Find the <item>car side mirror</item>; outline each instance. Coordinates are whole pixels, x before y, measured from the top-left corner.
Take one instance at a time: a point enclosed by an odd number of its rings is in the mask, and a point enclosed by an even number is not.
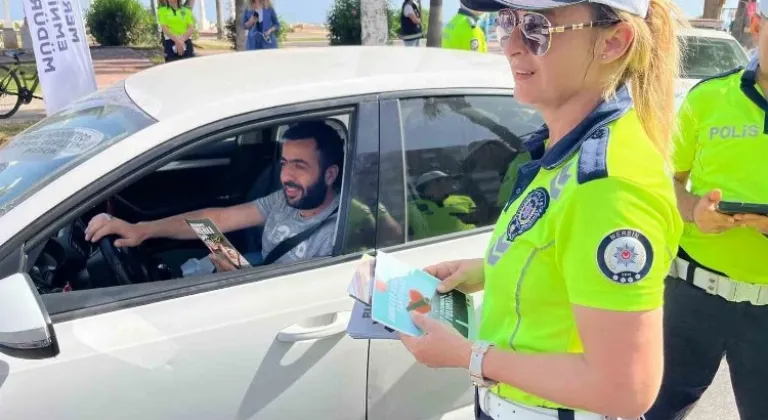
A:
[[[59,349],[52,323],[37,291],[28,274],[24,273],[16,273],[10,276],[0,279],[0,352],[13,357],[25,359],[39,359],[55,357],[59,353]]]

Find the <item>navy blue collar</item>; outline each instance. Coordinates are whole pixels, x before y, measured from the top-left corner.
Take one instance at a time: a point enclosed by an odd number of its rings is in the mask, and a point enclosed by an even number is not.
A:
[[[471,20],[473,25],[475,26],[478,19],[479,18],[467,9],[463,7],[460,7],[458,13],[458,14],[463,15],[467,17]]]
[[[764,96],[759,93],[757,86],[757,74],[759,67],[758,57],[754,57],[746,67],[741,77],[740,86],[743,93],[756,105],[766,113],[764,120],[763,134],[768,134],[768,102]]]
[[[533,158],[539,160],[542,168],[553,169],[565,163],[578,149],[585,139],[596,134],[600,135],[599,130],[611,122],[616,120],[628,112],[633,104],[627,85],[623,85],[617,91],[614,97],[607,101],[601,101],[589,115],[564,137],[547,151],[545,147],[545,142],[549,137],[549,128],[545,125],[530,136],[525,142],[526,146],[531,152]]]

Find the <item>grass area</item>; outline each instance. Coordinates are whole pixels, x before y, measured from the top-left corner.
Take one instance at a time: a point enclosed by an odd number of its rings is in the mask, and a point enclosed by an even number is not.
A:
[[[156,55],[152,55],[148,58],[153,64],[158,65],[163,64],[165,61],[164,56],[161,54],[154,54]]]
[[[24,121],[22,122],[0,122],[0,145],[1,145],[12,137],[36,123],[38,121]]]
[[[324,37],[288,37],[285,42],[328,42],[328,38]]]
[[[198,39],[193,41],[194,45],[202,49],[213,50],[231,50],[232,48],[231,44],[228,40],[206,39]]]

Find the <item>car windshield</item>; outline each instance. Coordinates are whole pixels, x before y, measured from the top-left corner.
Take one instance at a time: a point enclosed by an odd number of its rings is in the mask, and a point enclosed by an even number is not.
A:
[[[105,90],[83,98],[64,110],[44,119],[12,139],[0,147],[0,215],[4,214],[49,183],[108,147],[150,125],[156,121],[139,109],[128,97],[121,82]]]
[[[748,57],[737,41],[729,39],[723,39],[699,37],[695,36],[684,36],[685,48],[685,52],[683,58],[683,63],[682,76],[686,78],[699,79],[710,77],[732,69],[739,66],[745,66],[749,61]]]

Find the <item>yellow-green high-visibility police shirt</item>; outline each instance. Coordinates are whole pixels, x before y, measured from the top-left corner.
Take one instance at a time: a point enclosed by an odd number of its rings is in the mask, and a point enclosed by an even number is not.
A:
[[[420,239],[467,230],[475,228],[474,224],[466,223],[461,219],[461,215],[468,215],[476,210],[476,205],[470,197],[459,195],[449,195],[441,204],[425,199],[417,199],[408,203],[408,223],[411,233],[411,239]]]
[[[543,146],[549,136],[546,126],[526,143],[535,159],[522,165],[512,194],[497,223],[486,253],[483,307],[478,339],[493,343],[498,349],[525,353],[584,353],[572,305],[615,311],[643,311],[661,308],[663,301],[664,281],[676,253],[683,225],[676,203],[673,181],[668,163],[647,137],[634,110],[626,87],[622,87],[614,98],[601,104],[575,129],[546,151]],[[567,408],[505,384],[490,389],[505,399],[530,406]]]
[[[679,111],[679,131],[674,140],[673,166],[676,172],[690,172],[690,188],[693,195],[702,196],[715,189],[721,189],[723,200],[768,204],[768,124],[766,118],[768,104],[755,80],[758,61],[753,61],[744,69],[736,69],[729,73],[703,81],[690,90]],[[694,222],[686,223],[680,247],[699,264],[724,274],[735,280],[749,283],[768,284],[768,271],[765,260],[768,255],[768,238],[754,228],[736,227],[719,234],[702,233]]]
[[[461,8],[457,14],[452,18],[443,30],[442,44],[442,48],[452,49],[467,50],[482,52],[487,52],[487,42],[483,28],[478,23],[479,18],[463,8]]]
[[[183,35],[188,29],[190,25],[194,25],[195,22],[192,10],[186,7],[180,7],[175,10],[168,6],[163,6],[158,8],[157,13],[158,22],[161,26],[165,25],[173,35],[178,36]]]

